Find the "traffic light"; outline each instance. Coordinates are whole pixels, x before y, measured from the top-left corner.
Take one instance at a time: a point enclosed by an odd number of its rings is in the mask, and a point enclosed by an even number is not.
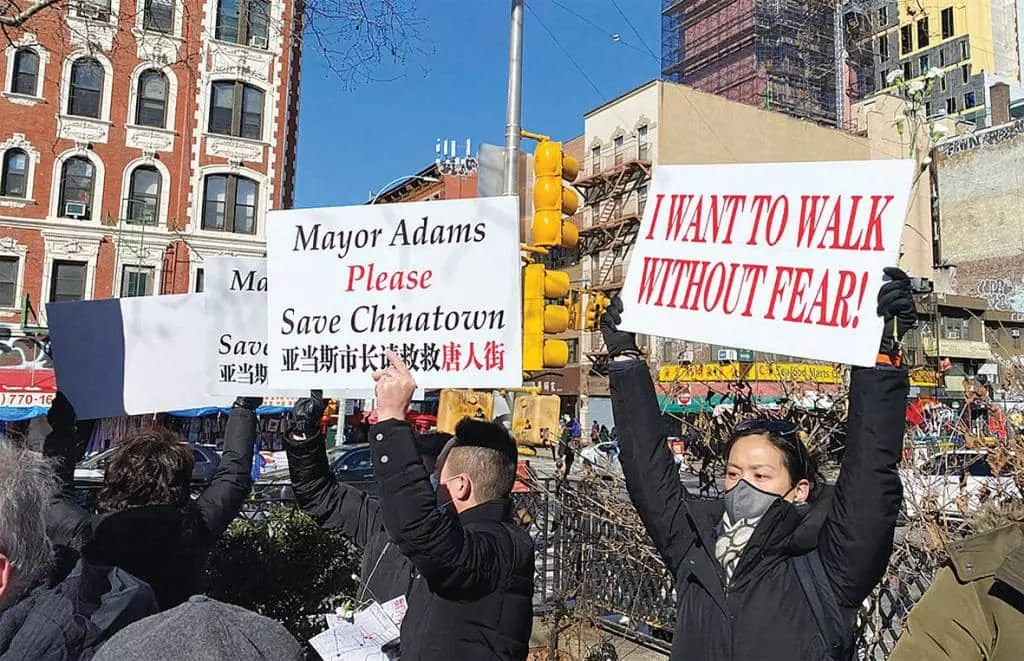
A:
[[[467,390],[459,390],[443,389],[440,394],[436,427],[439,432],[454,434],[455,428],[464,418],[491,421],[493,412],[493,397],[490,393]]]
[[[557,395],[543,395],[523,394],[515,398],[512,414],[512,434],[518,445],[522,445],[536,447],[557,445],[560,437],[559,419],[561,412],[561,401]]]
[[[587,305],[584,322],[584,326],[585,330],[592,331],[600,330],[600,319],[610,302],[608,297],[599,293],[591,293],[590,300]]]
[[[582,311],[581,292],[578,290],[572,290],[564,300],[564,304],[567,308],[569,313],[569,329],[574,330],[582,330],[581,321],[582,323]]]
[[[533,245],[548,248],[553,247],[574,248],[578,244],[579,234],[575,225],[562,219],[563,214],[571,216],[577,212],[579,205],[579,196],[574,190],[563,185],[563,180],[570,183],[575,180],[579,172],[579,165],[576,159],[563,153],[561,143],[543,139],[538,145],[534,154],[534,167],[536,178],[534,186],[534,203],[535,211],[533,220],[531,241]]]
[[[562,333],[569,329],[569,309],[563,305],[546,304],[546,299],[565,299],[569,292],[570,282],[568,273],[549,270],[541,263],[532,263],[524,267],[523,276],[523,370],[528,372],[541,370],[545,368],[563,368],[568,363],[569,351],[567,343],[561,340],[546,340],[544,335]]]

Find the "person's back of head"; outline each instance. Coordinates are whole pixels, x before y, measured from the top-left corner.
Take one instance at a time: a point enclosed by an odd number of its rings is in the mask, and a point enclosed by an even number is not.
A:
[[[193,449],[178,435],[165,431],[144,431],[121,443],[106,466],[103,485],[98,496],[101,510],[112,512],[153,505],[184,506],[189,500],[189,492],[195,459]]]
[[[517,453],[515,442],[502,424],[466,418],[457,425],[455,437],[449,442],[438,461],[440,472],[439,501],[450,501],[459,513],[482,503],[509,497],[516,479]]]
[[[51,464],[40,455],[16,446],[8,439],[0,438],[0,612],[17,601],[46,572],[52,557],[52,548],[46,534],[45,515],[59,486]]]

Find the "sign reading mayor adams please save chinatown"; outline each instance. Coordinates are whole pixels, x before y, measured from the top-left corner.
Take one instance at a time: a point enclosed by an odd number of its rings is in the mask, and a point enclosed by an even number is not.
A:
[[[841,384],[843,377],[843,370],[834,365],[826,364],[757,362],[748,364],[740,363],[713,363],[686,365],[665,365],[659,369],[659,382],[716,382],[744,380],[748,381],[789,382],[829,384]]]
[[[518,387],[522,384],[520,274],[518,203],[515,197],[505,197],[270,212],[268,220],[268,306],[269,382],[273,389],[344,388],[372,388],[372,373],[386,365],[385,353],[389,348],[401,356],[422,388]]]

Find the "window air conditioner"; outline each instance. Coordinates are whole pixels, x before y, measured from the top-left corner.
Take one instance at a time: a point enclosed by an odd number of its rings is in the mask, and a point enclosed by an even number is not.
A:
[[[268,47],[268,38],[263,35],[250,35],[248,41],[249,41],[249,45],[256,48],[265,49]]]
[[[87,204],[80,202],[66,202],[64,208],[64,216],[79,219],[84,218],[87,213]]]

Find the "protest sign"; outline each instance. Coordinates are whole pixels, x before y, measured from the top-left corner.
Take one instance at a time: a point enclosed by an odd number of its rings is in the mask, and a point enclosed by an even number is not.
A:
[[[739,165],[659,166],[655,169],[651,189],[622,292],[624,330],[680,339],[860,365],[874,365],[883,324],[874,312],[885,266],[896,266],[915,164],[911,161],[858,161]]]
[[[275,388],[372,388],[372,373],[386,365],[385,351],[392,347],[406,362],[421,388],[517,387],[522,384],[520,273],[517,199],[508,197],[270,212],[268,220],[268,323],[270,385]]]
[[[206,336],[198,331],[205,323],[204,295],[190,294],[52,303],[47,305],[47,317],[58,388],[69,398],[80,420],[209,407],[230,407],[233,397],[213,397],[207,393]]]

